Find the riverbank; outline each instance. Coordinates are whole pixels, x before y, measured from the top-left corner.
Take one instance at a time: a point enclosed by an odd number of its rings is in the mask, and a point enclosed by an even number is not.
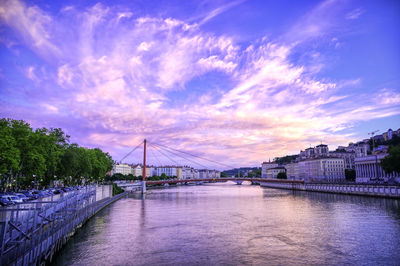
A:
[[[336,184],[314,183],[303,183],[286,181],[284,182],[278,182],[275,180],[265,180],[259,183],[263,187],[304,191],[317,192],[331,193],[364,196],[382,197],[389,198],[400,198],[400,187],[396,186],[388,186],[368,184]]]
[[[17,208],[2,210],[8,213],[5,217],[5,221],[0,221],[0,228],[1,254],[0,265],[26,265],[41,264],[51,261],[53,256],[75,233],[77,229],[81,227],[92,217],[105,207],[126,195],[126,192],[113,196],[111,186],[95,186],[88,187],[84,190],[71,192],[55,200],[48,200],[18,205]]]

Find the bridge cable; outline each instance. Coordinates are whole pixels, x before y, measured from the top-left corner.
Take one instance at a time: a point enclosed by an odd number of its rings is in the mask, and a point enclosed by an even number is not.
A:
[[[165,148],[172,150],[195,157],[217,164],[222,165],[226,167],[233,168],[237,168],[234,166],[229,165],[222,163],[220,163],[216,161],[212,160],[196,155],[192,154],[188,152],[180,151],[176,149],[172,148],[169,147],[161,144],[156,143],[152,143],[152,144],[164,147]]]
[[[119,161],[120,163],[126,158],[130,155],[144,143],[144,141],[143,141],[133,149],[127,154]]]
[[[159,161],[158,157],[155,152],[154,153],[152,148],[151,150],[149,146],[149,151],[155,159],[155,160],[161,167],[162,164],[160,160]]]
[[[187,158],[188,157],[185,157],[179,154],[166,149],[158,146],[155,146],[159,144],[152,143],[153,148],[154,147],[157,147],[164,150],[166,152],[168,152],[176,156],[183,158],[183,159],[191,162],[195,164],[205,168],[206,170],[208,167],[202,164]]]
[[[166,154],[160,150],[158,150],[160,149],[154,146],[149,143],[147,144],[150,146],[151,146],[161,154],[169,159],[177,165],[179,165],[179,163],[174,160]]]
[[[161,149],[157,151],[161,152],[159,151],[164,150],[162,151],[167,152],[175,156],[177,156],[184,159],[185,161],[189,161],[193,163],[202,167],[209,168],[197,162],[184,157],[183,156],[170,151],[165,149],[161,147],[158,147],[154,145],[152,146],[158,149]],[[178,163],[175,161],[173,161],[179,165],[181,164],[179,163]],[[172,160],[170,157],[169,158]]]

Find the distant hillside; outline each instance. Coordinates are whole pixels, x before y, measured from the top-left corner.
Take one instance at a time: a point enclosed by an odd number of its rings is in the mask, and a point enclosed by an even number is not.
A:
[[[237,176],[239,172],[239,169],[240,169],[240,176],[248,176],[246,175],[253,176],[261,176],[261,167],[240,167],[242,168],[229,169],[231,170],[226,170],[221,173],[221,176],[225,175],[226,176]]]
[[[276,157],[274,160],[276,163],[281,164],[285,164],[290,163],[296,160],[296,158],[300,155],[285,155],[287,156],[280,157]]]

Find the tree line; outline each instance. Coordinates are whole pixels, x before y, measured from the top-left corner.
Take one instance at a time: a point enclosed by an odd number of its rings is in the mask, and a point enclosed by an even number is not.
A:
[[[2,118],[0,121],[0,188],[3,190],[11,187],[15,189],[39,187],[49,186],[54,180],[58,180],[62,181],[64,185],[76,185],[85,182],[95,182],[104,180],[106,173],[112,169],[113,163],[112,157],[98,148],[90,149],[78,146],[78,145],[69,141],[70,136],[66,135],[61,128],[44,128],[32,129],[30,125],[22,120],[17,120]]]
[[[115,173],[115,174],[108,176],[106,176],[105,181],[115,181],[119,180],[132,181],[138,181],[142,180],[142,176],[135,176],[132,174],[125,175],[120,173]],[[164,173],[163,173],[159,176],[156,175],[152,176],[146,177],[146,180],[149,181],[156,181],[170,179],[177,179],[177,176],[168,176]]]

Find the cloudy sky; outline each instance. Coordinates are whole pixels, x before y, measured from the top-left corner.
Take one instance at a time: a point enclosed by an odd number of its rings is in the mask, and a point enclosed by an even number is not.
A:
[[[100,147],[118,160],[144,139],[194,153],[230,165],[259,166],[262,161],[279,156],[298,153],[301,149],[324,142],[331,148],[368,137],[368,132],[378,129],[382,132],[400,127],[400,2],[395,0],[357,1],[314,1],[219,1],[40,1],[0,0],[0,116],[26,120],[34,127],[61,127],[70,135],[72,141],[87,147]],[[126,161],[139,162],[139,153],[133,153]],[[156,163],[156,156],[154,151],[150,153],[150,163]]]

